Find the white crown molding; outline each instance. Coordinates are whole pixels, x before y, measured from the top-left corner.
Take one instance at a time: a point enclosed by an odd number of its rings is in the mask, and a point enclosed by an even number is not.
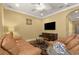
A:
[[[43,18],[43,19],[48,17],[51,16],[52,16],[58,13],[65,11],[69,9],[74,8],[78,6],[79,6],[79,4],[77,4],[72,6],[71,6],[58,11],[48,15],[44,17]]]
[[[37,17],[35,18],[42,19],[40,17],[32,15],[32,14],[21,11],[17,10],[7,7],[4,6],[5,9],[12,11],[23,14],[30,16]]]
[[[48,17],[51,16],[55,15],[56,14],[67,10],[75,7],[79,6],[79,4],[78,4],[71,6],[58,11],[48,15],[44,17],[40,17],[27,13],[17,10],[11,9],[13,8],[3,7],[6,9],[16,12],[20,13],[31,16],[35,17],[39,19],[43,19]]]

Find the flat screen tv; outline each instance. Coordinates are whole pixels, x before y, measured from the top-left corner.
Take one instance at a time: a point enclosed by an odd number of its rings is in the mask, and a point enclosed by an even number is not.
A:
[[[45,23],[44,25],[44,29],[47,30],[55,30],[56,29],[56,25],[55,22],[51,22],[49,23]]]

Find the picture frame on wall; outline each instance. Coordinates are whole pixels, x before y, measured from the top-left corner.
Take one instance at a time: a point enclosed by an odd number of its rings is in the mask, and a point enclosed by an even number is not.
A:
[[[28,25],[32,25],[32,19],[27,18],[26,21],[27,26]]]

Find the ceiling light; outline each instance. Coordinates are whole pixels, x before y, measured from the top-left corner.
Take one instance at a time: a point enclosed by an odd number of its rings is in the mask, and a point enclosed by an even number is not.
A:
[[[15,4],[17,8],[18,7],[21,6],[19,4]]]
[[[41,11],[45,9],[46,8],[44,4],[42,3],[34,5],[36,6],[36,9]]]

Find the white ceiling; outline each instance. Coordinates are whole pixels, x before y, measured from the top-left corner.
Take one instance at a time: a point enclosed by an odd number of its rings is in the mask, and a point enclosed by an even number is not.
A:
[[[77,4],[75,3],[21,3],[17,4],[13,3],[5,3],[4,5],[6,8],[18,11],[23,12],[30,15],[40,18],[43,18],[56,12],[69,7]]]
[[[79,9],[72,11],[68,16],[71,21],[79,21]]]

